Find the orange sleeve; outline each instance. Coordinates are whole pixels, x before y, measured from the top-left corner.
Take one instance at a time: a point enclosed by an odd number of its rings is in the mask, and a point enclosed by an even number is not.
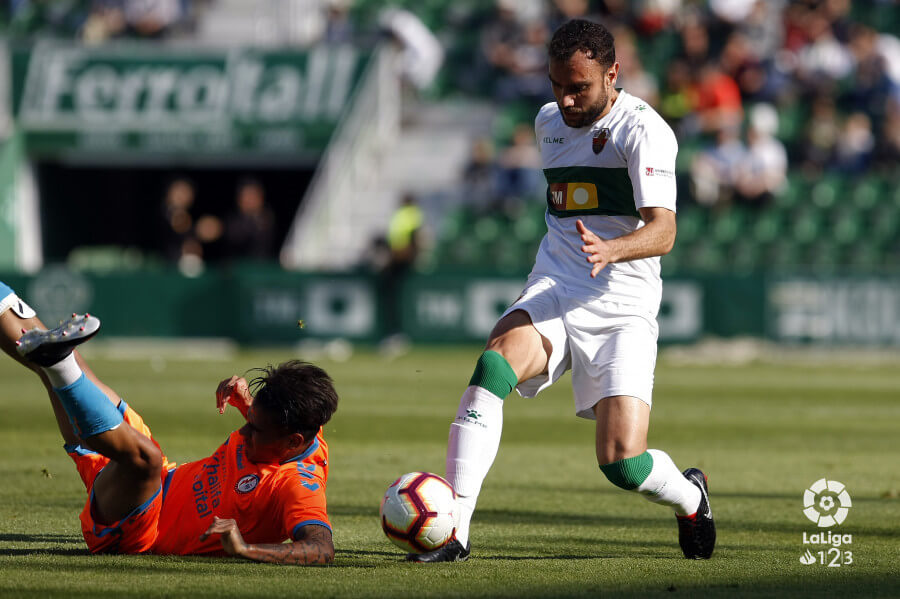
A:
[[[286,474],[279,494],[283,524],[287,535],[292,539],[296,539],[300,529],[307,525],[320,525],[332,529],[327,514],[324,474],[321,467],[314,464],[298,462],[295,469]]]

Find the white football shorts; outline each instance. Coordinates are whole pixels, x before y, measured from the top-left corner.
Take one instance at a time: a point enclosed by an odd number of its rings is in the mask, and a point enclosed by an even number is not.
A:
[[[652,392],[657,351],[658,325],[654,314],[641,307],[585,297],[548,276],[530,277],[520,298],[504,312],[503,317],[517,309],[527,312],[538,332],[550,341],[552,349],[547,372],[520,383],[516,388],[522,397],[533,397],[552,384],[566,371],[571,369],[576,415],[588,419],[596,419],[592,408],[603,398],[622,395],[634,397],[652,406]]]

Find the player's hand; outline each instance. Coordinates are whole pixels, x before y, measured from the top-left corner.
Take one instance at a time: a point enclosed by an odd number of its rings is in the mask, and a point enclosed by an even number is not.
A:
[[[593,264],[590,275],[594,279],[610,262],[614,261],[611,245],[606,241],[599,237],[585,226],[581,219],[576,220],[576,228],[580,234],[583,244],[580,250],[588,255],[587,261]]]
[[[237,556],[243,556],[246,551],[247,546],[234,519],[221,519],[214,515],[212,523],[206,531],[200,536],[200,540],[205,541],[211,534],[220,534],[221,543],[225,552],[230,555]]]
[[[246,379],[233,375],[233,376],[220,382],[216,391],[216,404],[220,414],[224,413],[227,405],[231,405],[237,408],[245,417],[253,401]]]

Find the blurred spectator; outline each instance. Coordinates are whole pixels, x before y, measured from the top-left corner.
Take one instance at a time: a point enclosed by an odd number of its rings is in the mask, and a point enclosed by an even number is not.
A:
[[[784,0],[757,0],[746,18],[736,24],[736,30],[741,33],[753,55],[760,61],[765,61],[773,58],[783,42],[784,27],[782,17],[782,12],[785,4]]]
[[[594,21],[600,21],[599,15],[590,13],[590,2],[587,0],[553,0],[549,9],[549,13],[546,22],[548,30],[552,33],[560,26],[566,22],[573,19],[584,19]]]
[[[479,138],[473,142],[468,163],[464,169],[462,189],[462,201],[484,210],[488,210],[494,203],[498,195],[498,185],[499,175],[497,166],[495,162],[495,147],[490,138]]]
[[[788,163],[786,150],[781,142],[774,137],[778,127],[778,116],[774,107],[767,104],[759,104],[752,109],[747,133],[747,145],[745,159],[738,165],[735,183],[735,199],[739,202],[759,206],[769,203],[783,186],[786,180]]]
[[[865,113],[857,112],[849,115],[845,120],[836,145],[832,165],[837,171],[848,174],[860,174],[868,168],[875,148],[875,138],[873,133],[871,120]]]
[[[644,36],[654,35],[669,26],[673,18],[680,13],[682,6],[682,0],[643,0],[638,3],[637,14],[635,20],[635,28]]]
[[[724,73],[733,79],[737,84],[741,95],[744,100],[770,100],[766,93],[766,87],[768,75],[767,71],[762,63],[754,53],[745,35],[740,32],[734,32],[728,38],[722,50],[719,61]]]
[[[679,58],[693,71],[698,71],[711,60],[709,34],[705,24],[700,16],[695,14],[690,14],[685,17],[685,21],[680,31],[681,47]]]
[[[326,0],[325,4],[326,16],[325,29],[323,34],[322,41],[329,43],[347,43],[352,42],[354,35],[354,27],[350,17],[350,9],[352,4],[352,0]]]
[[[840,135],[840,125],[838,115],[834,101],[828,97],[819,97],[813,101],[811,114],[807,122],[806,129],[801,139],[800,150],[802,166],[808,173],[812,174],[820,172],[830,163]]]
[[[397,44],[400,50],[400,59],[399,70],[404,81],[421,91],[428,87],[434,80],[444,60],[444,50],[437,38],[416,15],[406,10],[390,9],[380,15],[380,26]]]
[[[883,117],[892,91],[892,83],[887,73],[885,59],[878,50],[878,33],[868,27],[858,26],[853,28],[849,46],[855,62],[851,83],[842,98],[845,107],[853,111],[861,111],[876,119]]]
[[[138,37],[148,39],[160,39],[166,37],[174,31],[185,15],[182,9],[187,7],[187,3],[180,0],[94,0],[90,17],[84,27],[82,38],[89,43],[98,43],[114,37]]]
[[[549,33],[544,21],[534,20],[525,24],[521,31],[521,35],[513,44],[495,52],[494,64],[499,70],[495,84],[496,98],[503,103],[516,100],[539,105],[550,100],[552,96],[547,78],[548,67],[547,48],[549,41]]]
[[[267,260],[275,258],[275,230],[274,215],[265,203],[265,193],[261,184],[252,178],[239,183],[236,199],[236,211],[226,219],[224,230],[225,254],[232,259],[255,260]]]
[[[691,179],[695,202],[710,207],[727,205],[731,203],[739,172],[746,157],[746,150],[740,139],[738,127],[723,127],[718,132],[714,146],[698,153],[694,158],[691,165]]]
[[[194,220],[191,212],[195,199],[195,192],[193,184],[188,179],[180,178],[172,181],[168,187],[163,200],[162,211],[163,223],[161,237],[163,254],[168,261],[177,264],[186,252],[186,247],[197,243],[194,234]],[[192,247],[192,252],[197,254],[197,247]]]
[[[399,207],[392,216],[389,223],[386,240],[376,240],[375,248],[388,246],[387,262],[383,264],[379,271],[379,295],[382,301],[383,310],[382,314],[383,330],[387,341],[402,331],[402,317],[401,304],[403,284],[425,244],[424,227],[424,214],[415,197],[410,194],[404,194]]]
[[[889,109],[886,118],[884,119],[873,159],[876,165],[882,169],[887,173],[896,173],[897,166],[900,165],[900,105]]]
[[[713,133],[722,129],[735,129],[739,127],[743,117],[743,109],[740,91],[734,79],[727,75],[715,63],[708,63],[700,71],[696,81],[691,89],[692,99],[692,108],[695,112],[700,132]]]
[[[659,112],[673,128],[678,135],[682,133],[682,121],[692,114],[691,74],[688,66],[683,60],[675,59],[670,62],[665,73],[665,84],[659,99],[659,103],[657,107]]]
[[[645,71],[639,56],[635,37],[631,29],[626,27],[620,27],[612,31],[615,39],[616,58],[620,65],[620,72],[618,82],[618,86],[624,89],[629,93],[644,100],[653,106],[657,106],[659,101],[657,84],[655,78]]]
[[[818,11],[807,11],[805,21],[805,31],[809,42],[796,53],[797,65],[796,76],[810,94],[820,94],[830,91],[834,82],[843,78],[849,74],[853,66],[852,56],[847,48],[834,36],[831,25],[825,15]]]
[[[535,143],[533,126],[526,124],[519,124],[515,128],[510,146],[503,151],[499,160],[499,185],[498,192],[505,211],[512,215],[516,215],[521,209],[524,200],[530,199],[543,181],[540,156]]]

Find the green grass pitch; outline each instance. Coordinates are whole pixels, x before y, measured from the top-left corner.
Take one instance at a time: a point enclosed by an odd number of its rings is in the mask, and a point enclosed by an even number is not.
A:
[[[135,596],[474,597],[689,597],[784,596],[887,597],[900,595],[900,510],[897,441],[900,422],[900,367],[840,364],[771,363],[746,366],[687,366],[660,359],[649,445],[668,451],[680,467],[698,466],[707,471],[719,533],[714,559],[702,563],[680,557],[674,519],[668,510],[611,486],[599,472],[594,457],[592,423],[574,417],[568,376],[537,399],[524,400],[513,394],[507,401],[502,448],[483,489],[473,525],[473,556],[468,563],[427,566],[403,563],[401,554],[383,537],[378,520],[378,505],[385,488],[399,474],[417,469],[442,473],[448,427],[479,350],[468,348],[419,348],[393,361],[362,351],[345,363],[315,360],[334,376],[341,398],[339,411],[325,429],[332,456],[328,496],[337,552],[335,564],[324,568],[281,567],[228,559],[139,556],[89,556],[80,537],[77,515],[84,502],[83,488],[62,448],[48,405],[35,378],[10,360],[0,358],[0,596],[59,597]],[[213,392],[220,379],[248,368],[297,356],[290,349],[246,352],[229,359],[202,361],[163,356],[112,359],[87,347],[95,371],[145,417],[170,459],[182,462],[208,455],[241,421],[236,411],[220,417],[215,410]],[[817,531],[802,513],[802,490],[823,476],[845,482],[854,502],[848,518],[836,531],[852,535],[852,564],[839,567],[801,564],[803,534]]]

